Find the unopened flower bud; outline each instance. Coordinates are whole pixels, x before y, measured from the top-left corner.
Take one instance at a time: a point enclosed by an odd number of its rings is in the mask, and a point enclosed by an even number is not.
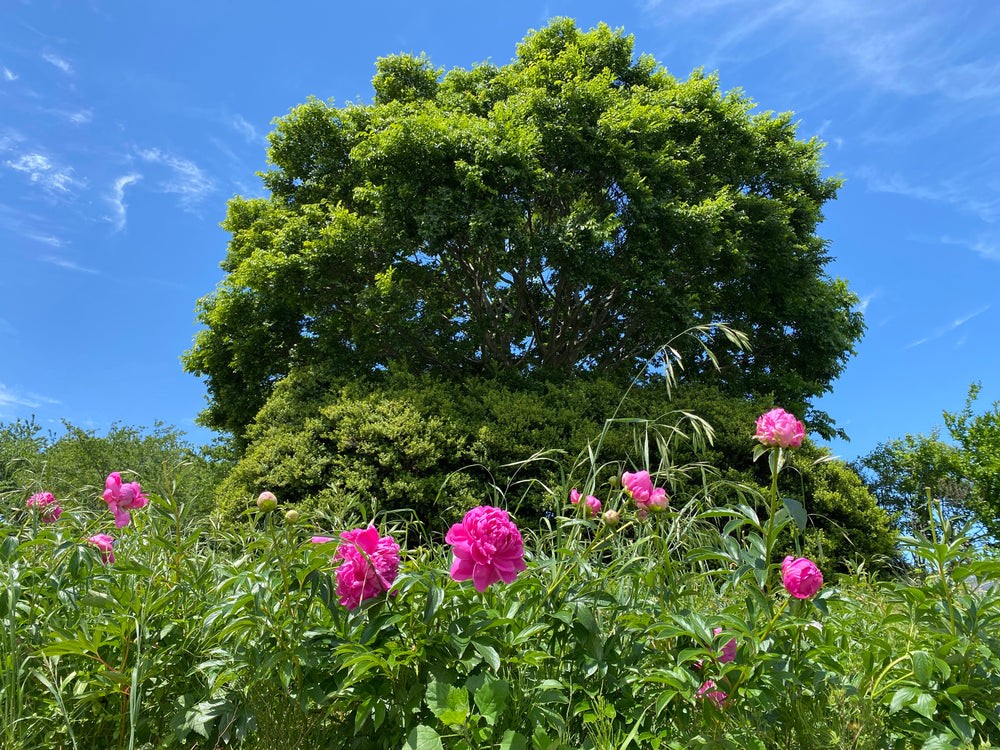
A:
[[[619,487],[621,483],[620,476],[614,475],[608,478],[608,483],[610,487],[615,488]]]
[[[606,510],[603,515],[603,523],[607,526],[611,528],[617,527],[620,522],[620,517],[617,511],[613,510]]]
[[[285,518],[288,523],[293,525],[297,523],[300,517],[299,512],[294,509],[290,509],[285,513]]]
[[[277,509],[277,500],[275,495],[269,491],[261,492],[257,500],[257,506],[260,511],[267,513],[271,512]]]

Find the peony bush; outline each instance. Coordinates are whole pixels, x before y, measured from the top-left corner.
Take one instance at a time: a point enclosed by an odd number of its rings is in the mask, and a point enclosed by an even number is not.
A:
[[[808,509],[774,489],[798,438],[798,420],[772,413],[757,426],[755,454],[772,470],[772,489],[739,488],[749,500],[716,503],[710,480],[694,495],[674,491],[698,467],[648,463],[653,451],[603,459],[597,450],[565,469],[565,485],[548,488],[561,512],[533,526],[520,521],[514,503],[499,495],[465,513],[436,543],[428,543],[399,516],[383,515],[349,529],[334,518],[286,518],[279,496],[266,490],[237,527],[212,527],[185,495],[149,493],[113,472],[101,497],[67,497],[56,503],[37,490],[6,498],[2,514],[0,634],[0,746],[7,748],[468,748],[559,750],[566,748],[984,748],[1000,744],[995,707],[1000,697],[1000,565],[968,544],[970,529],[937,513],[930,535],[900,540],[912,564],[900,578],[875,579],[861,569],[827,582],[811,555],[779,555],[779,538],[797,544]],[[597,486],[611,464],[620,480]]]

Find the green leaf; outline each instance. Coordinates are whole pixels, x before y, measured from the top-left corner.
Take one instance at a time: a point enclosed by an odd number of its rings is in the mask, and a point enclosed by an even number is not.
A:
[[[440,737],[433,728],[423,725],[419,725],[410,732],[404,745],[402,750],[444,750]]]
[[[476,652],[495,670],[500,670],[500,658],[498,653],[494,647],[473,640],[472,645]]]
[[[807,514],[803,505],[797,500],[793,498],[787,497],[782,499],[784,506],[797,525],[800,531],[805,531],[807,524]]]
[[[911,654],[912,666],[917,681],[924,687],[928,687],[930,681],[933,673],[933,660],[931,655],[925,651],[916,651]]]
[[[928,718],[933,718],[937,705],[936,701],[929,693],[921,692],[914,703],[913,708],[916,712]]]
[[[503,735],[500,746],[500,750],[527,750],[527,740],[520,734],[511,730],[507,730]]]
[[[422,619],[425,625],[429,625],[443,602],[444,595],[444,591],[441,587],[432,585],[428,592],[426,605]]]
[[[425,702],[436,717],[446,724],[451,725],[464,725],[469,717],[469,694],[465,688],[456,687],[433,679],[429,684],[425,696]]]
[[[917,688],[910,686],[905,686],[896,691],[891,700],[890,705],[890,713],[895,713],[905,706],[913,702],[920,692]]]
[[[497,719],[502,713],[506,707],[510,689],[506,681],[485,674],[483,684],[476,690],[474,698],[477,707],[490,726],[495,724]]]

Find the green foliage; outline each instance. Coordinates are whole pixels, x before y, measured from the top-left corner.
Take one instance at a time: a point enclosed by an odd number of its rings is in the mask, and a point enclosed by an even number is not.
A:
[[[834,196],[840,180],[823,177],[820,142],[797,140],[792,115],[753,111],[756,105],[739,91],[721,93],[716,78],[698,72],[678,81],[648,56],[633,56],[633,38],[603,25],[584,33],[570,19],[557,19],[523,39],[511,64],[439,71],[423,56],[396,55],[378,59],[374,103],[336,106],[312,99],[278,121],[267,153],[272,168],[263,176],[270,198],[231,200],[224,227],[231,234],[222,283],[198,304],[201,330],[184,358],[185,369],[205,378],[211,399],[202,423],[233,435],[239,452],[248,445],[244,433],[279,381],[298,369],[321,368],[327,378],[366,378],[387,368],[451,378],[539,377],[556,381],[585,372],[627,384],[662,345],[664,332],[724,322],[748,333],[752,350],[726,343],[716,351],[723,368],[716,370],[694,342],[684,342],[688,378],[709,381],[730,394],[769,393],[798,414],[838,376],[864,328],[856,297],[841,280],[828,278],[825,243],[816,233],[823,205]],[[828,436],[833,428],[825,414],[808,411],[813,427]]]
[[[929,531],[903,540],[914,563],[908,578],[879,580],[861,572],[824,586],[813,599],[793,599],[783,590],[778,562],[768,561],[766,538],[799,534],[792,512],[771,497],[769,518],[742,503],[704,508],[697,497],[641,519],[624,492],[598,483],[602,462],[597,454],[586,464],[566,467],[623,518],[616,529],[588,519],[565,499],[570,484],[553,487],[557,513],[546,531],[522,527],[528,566],[511,584],[495,584],[482,593],[449,577],[450,549],[439,545],[405,546],[393,595],[380,595],[349,611],[339,604],[332,545],[307,542],[317,530],[334,537],[345,525],[336,518],[323,530],[277,522],[278,513],[260,514],[252,527],[212,528],[177,494],[155,495],[128,527],[113,531],[109,514],[73,507],[54,525],[0,521],[0,744],[12,750],[42,747],[259,749],[279,747],[552,750],[764,748],[861,750],[994,747],[1000,744],[1000,727],[993,709],[1000,699],[1000,565],[971,547],[968,526],[954,525],[936,509]],[[85,537],[110,530],[118,537],[114,563],[105,565]],[[779,479],[793,468],[798,452],[765,452]],[[408,529],[391,519],[382,530],[404,541]],[[658,484],[684,467],[670,464],[653,473]],[[728,641],[736,640],[732,660],[724,656]]]
[[[545,382],[515,389],[495,380],[471,378],[454,383],[427,375],[419,377],[400,373],[362,380],[325,382],[301,370],[284,380],[249,429],[250,447],[220,488],[217,508],[222,518],[233,519],[247,509],[260,491],[273,490],[284,503],[299,505],[300,509],[350,518],[368,517],[374,513],[409,510],[431,531],[442,532],[473,506],[489,500],[519,508],[525,518],[536,518],[552,506],[548,488],[559,483],[564,461],[574,458],[601,435],[605,415],[613,413],[622,393],[605,380],[578,379],[559,385]],[[663,385],[636,390],[626,403],[630,415],[659,419],[671,411]],[[620,426],[605,437],[606,446],[623,458],[632,441],[631,430]],[[550,459],[525,460],[546,453]],[[619,471],[608,468],[603,478]]]
[[[104,504],[100,500],[108,473],[122,471],[140,481],[144,488],[163,496],[173,492],[179,493],[186,501],[197,501],[201,512],[206,513],[212,508],[214,490],[228,468],[226,462],[212,459],[184,439],[184,432],[158,422],[151,430],[114,423],[104,436],[65,422],[62,436],[40,435],[40,429],[32,422],[19,421],[9,424],[0,424],[0,493],[9,492],[19,499],[40,491],[52,492],[57,498],[75,497],[85,505],[103,510]]]
[[[958,447],[957,459],[958,469],[957,474],[965,481],[959,485],[964,489],[970,489],[967,499],[967,504],[977,521],[982,524],[994,541],[1000,541],[1000,402],[995,402],[989,411],[979,414],[973,414],[973,405],[980,391],[980,384],[972,384],[970,388],[965,407],[960,413],[944,413],[944,420],[952,439]]]
[[[882,507],[892,514],[896,525],[906,532],[927,528],[930,521],[926,499],[927,487],[955,514],[969,512],[970,482],[964,466],[960,449],[941,440],[939,430],[935,429],[928,435],[909,435],[880,444],[872,451],[857,460],[857,468]]]

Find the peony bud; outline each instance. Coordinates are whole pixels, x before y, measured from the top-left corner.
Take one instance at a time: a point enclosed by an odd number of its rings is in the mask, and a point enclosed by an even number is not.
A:
[[[294,509],[289,509],[285,514],[285,518],[288,523],[294,525],[299,521],[300,516],[298,511]]]
[[[257,500],[257,506],[259,510],[265,513],[272,512],[277,509],[277,500],[275,495],[269,491],[261,492]]]
[[[610,528],[614,528],[618,526],[620,522],[620,517],[617,511],[613,510],[606,510],[603,515],[603,523]]]

